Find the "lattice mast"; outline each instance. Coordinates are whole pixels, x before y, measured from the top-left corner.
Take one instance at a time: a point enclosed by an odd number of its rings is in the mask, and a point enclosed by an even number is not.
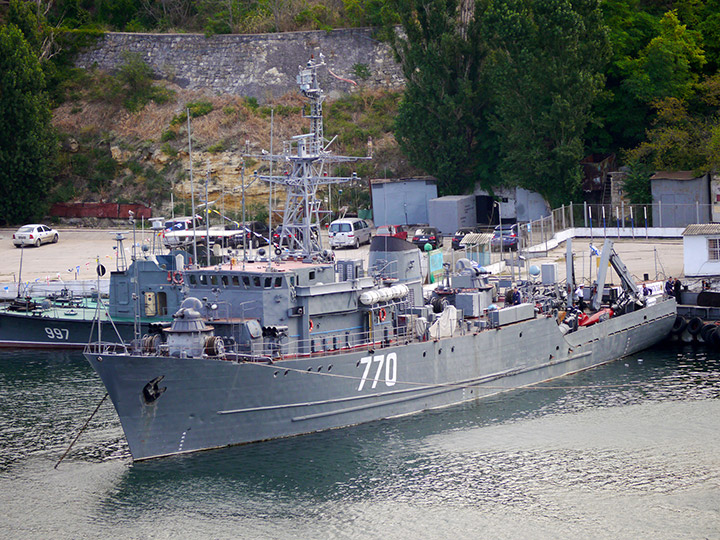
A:
[[[350,177],[328,176],[329,165],[334,163],[351,162],[371,158],[365,157],[334,156],[329,149],[331,142],[324,139],[322,105],[326,95],[319,86],[317,73],[318,68],[325,65],[324,56],[320,53],[320,61],[316,62],[312,57],[304,67],[300,65],[297,81],[301,92],[309,101],[309,114],[303,109],[303,117],[310,120],[310,133],[295,136],[290,140],[284,142],[282,154],[267,154],[253,157],[279,164],[283,170],[282,174],[255,175],[260,179],[276,186],[283,186],[286,191],[286,199],[280,235],[281,243],[286,241],[289,250],[302,253],[306,257],[323,250],[322,239],[320,234],[320,202],[317,197],[317,191],[320,186],[347,182],[358,178],[355,173]]]

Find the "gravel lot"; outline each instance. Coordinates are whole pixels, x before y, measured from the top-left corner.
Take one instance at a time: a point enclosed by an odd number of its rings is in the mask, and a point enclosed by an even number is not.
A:
[[[12,243],[12,234],[17,229],[0,229],[0,283],[8,283],[17,279],[22,254],[22,281],[61,279],[65,281],[77,279],[95,279],[96,259],[100,260],[109,271],[116,268],[115,234],[124,229],[70,229],[60,228],[60,241],[56,244],[47,244],[37,248],[16,249]],[[664,240],[646,239],[624,240],[615,242],[615,248],[632,274],[640,281],[646,272],[651,279],[662,279],[670,275],[681,276],[683,268],[683,247],[681,239]],[[573,250],[576,255],[576,276],[590,278],[589,239],[574,239]],[[544,262],[558,262],[559,279],[565,279],[564,257],[567,248],[563,244],[543,257],[532,259],[531,264],[539,265]],[[338,250],[335,257],[342,259],[367,258],[368,246],[363,246],[359,250],[348,249]],[[152,234],[139,231],[135,234],[138,242],[152,243]],[[129,261],[132,236],[130,232],[125,243],[125,255]],[[602,239],[595,239],[594,245],[600,250]],[[493,253],[492,263],[499,260],[499,253]],[[450,239],[445,238],[445,245],[449,247]],[[592,276],[596,276],[596,268],[592,267]]]

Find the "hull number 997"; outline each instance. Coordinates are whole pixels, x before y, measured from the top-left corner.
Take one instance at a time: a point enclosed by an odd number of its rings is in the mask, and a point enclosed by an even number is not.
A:
[[[390,353],[386,355],[381,355],[369,356],[361,358],[360,363],[365,366],[361,380],[359,384],[358,391],[362,390],[367,382],[372,389],[376,388],[378,381],[383,380],[386,386],[392,386],[396,383],[397,373],[397,357],[396,353]],[[374,364],[376,369],[371,369]]]
[[[54,328],[46,327],[44,329],[46,334],[49,339],[56,340],[69,340],[69,329]]]

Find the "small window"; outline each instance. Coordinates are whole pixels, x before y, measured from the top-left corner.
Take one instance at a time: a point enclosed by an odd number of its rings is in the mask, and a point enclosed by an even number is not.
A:
[[[210,277],[210,281],[211,285],[216,286],[218,283],[217,275],[211,275]]]
[[[221,278],[222,285],[225,287],[228,287],[229,283],[229,279],[227,275],[222,275]]]
[[[290,285],[293,286],[295,285],[295,276],[290,276]]]
[[[282,278],[280,277],[276,277],[275,279],[275,283],[274,287],[277,288],[281,288],[282,286]]]
[[[205,275],[200,275],[199,278],[199,283],[202,285],[207,285],[207,276]]]
[[[272,286],[272,277],[265,277],[264,284],[264,288],[271,288]]]
[[[720,260],[720,239],[708,239],[708,256],[709,260]]]
[[[310,280],[314,280],[315,278],[315,271],[310,271],[309,274],[309,278]]]
[[[189,279],[191,285],[196,285],[197,283],[197,279],[195,275],[194,274],[190,274]]]
[[[253,279],[253,286],[257,288],[259,288],[261,287],[261,283],[260,278],[259,276],[254,276]]]
[[[247,276],[243,276],[242,275],[243,283],[247,289],[250,285],[249,277]]]
[[[232,285],[235,286],[239,287],[239,278],[237,275],[233,275],[232,278]]]

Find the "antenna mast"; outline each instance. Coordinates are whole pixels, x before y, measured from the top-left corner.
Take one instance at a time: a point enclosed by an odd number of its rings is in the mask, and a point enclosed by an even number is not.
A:
[[[325,66],[324,56],[320,53],[320,61],[316,62],[311,58],[304,67],[300,65],[297,80],[301,93],[309,102],[309,115],[303,109],[303,117],[310,119],[310,133],[293,136],[290,141],[285,142],[282,154],[253,155],[248,156],[268,161],[284,163],[285,174],[272,175],[272,167],[269,175],[259,175],[255,173],[256,177],[272,185],[283,186],[286,191],[286,197],[283,221],[280,233],[280,242],[287,240],[289,251],[300,252],[304,258],[323,251],[320,229],[320,202],[317,197],[318,187],[325,185],[343,183],[357,179],[355,172],[351,177],[337,177],[328,175],[329,164],[352,162],[371,158],[365,157],[333,156],[329,150],[330,142],[324,138],[322,105],[326,95],[319,86],[317,72],[319,67]]]

